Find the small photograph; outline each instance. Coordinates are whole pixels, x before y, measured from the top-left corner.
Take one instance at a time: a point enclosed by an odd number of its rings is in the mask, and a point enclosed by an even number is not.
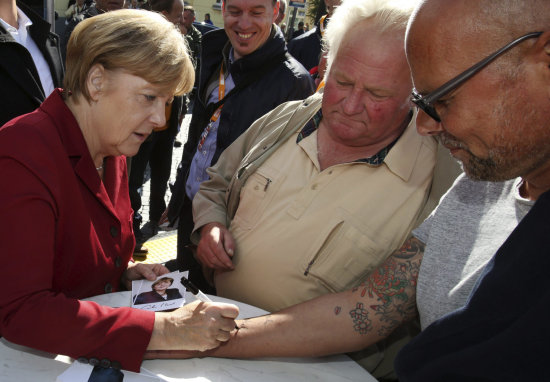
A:
[[[160,276],[155,281],[143,280],[132,281],[132,307],[152,311],[163,311],[176,309],[184,305],[185,301],[185,288],[181,283],[182,276],[186,276],[187,272],[182,272],[177,271]]]

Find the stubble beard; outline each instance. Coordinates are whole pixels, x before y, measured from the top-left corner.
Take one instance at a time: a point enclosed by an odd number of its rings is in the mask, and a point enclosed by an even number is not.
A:
[[[473,180],[488,181],[504,181],[529,174],[550,161],[550,129],[545,127],[542,112],[526,102],[521,100],[521,97],[513,96],[511,89],[504,94],[496,109],[486,117],[493,123],[497,124],[498,131],[494,138],[494,146],[488,150],[487,158],[481,158],[473,154],[465,143],[460,141],[455,137],[446,132],[441,133],[438,138],[441,143],[448,146],[460,148],[467,153],[467,159],[461,161],[463,169],[467,176]]]

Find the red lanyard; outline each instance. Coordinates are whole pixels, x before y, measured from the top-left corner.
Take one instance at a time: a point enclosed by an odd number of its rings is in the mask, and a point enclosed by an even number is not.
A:
[[[221,109],[223,108],[223,104],[219,106],[211,117],[209,123],[203,132],[197,148],[197,151],[201,149],[208,135],[211,130],[214,123],[219,117],[221,113]],[[219,78],[218,97],[219,101],[223,99],[225,95],[225,80],[223,68],[223,62],[220,71]]]
[[[222,100],[224,98],[225,94],[225,81],[223,67],[223,63],[220,69],[219,81],[218,96],[218,100]],[[214,113],[211,118],[211,122],[215,122],[219,117],[223,104],[218,107],[218,108]]]

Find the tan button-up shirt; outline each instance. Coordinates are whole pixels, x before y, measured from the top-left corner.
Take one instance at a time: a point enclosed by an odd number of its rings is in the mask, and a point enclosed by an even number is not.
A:
[[[355,162],[336,165],[320,171],[317,155],[317,136],[316,131],[296,144],[297,132],[278,147],[271,155],[247,180],[240,192],[240,201],[234,217],[230,223],[230,229],[236,240],[237,246],[233,260],[236,270],[215,274],[215,284],[219,295],[248,303],[270,311],[275,311],[326,293],[342,291],[357,285],[395,250],[400,247],[413,228],[426,200],[431,183],[437,145],[433,139],[419,136],[412,121],[379,167],[362,162]],[[195,210],[197,227],[204,225],[207,219]],[[199,199],[198,204],[204,206],[204,200]]]

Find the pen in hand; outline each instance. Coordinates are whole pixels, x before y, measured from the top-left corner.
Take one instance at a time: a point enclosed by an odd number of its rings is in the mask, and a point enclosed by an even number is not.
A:
[[[201,291],[200,291],[198,287],[196,286],[189,280],[186,277],[182,276],[181,281],[182,285],[190,292],[199,300],[203,302],[212,302],[212,300]]]
[[[205,302],[212,302],[212,300],[206,295],[195,285],[189,280],[186,277],[182,276],[181,279],[181,284],[190,292],[200,301]],[[240,328],[236,325],[235,324],[235,329],[239,329]]]

